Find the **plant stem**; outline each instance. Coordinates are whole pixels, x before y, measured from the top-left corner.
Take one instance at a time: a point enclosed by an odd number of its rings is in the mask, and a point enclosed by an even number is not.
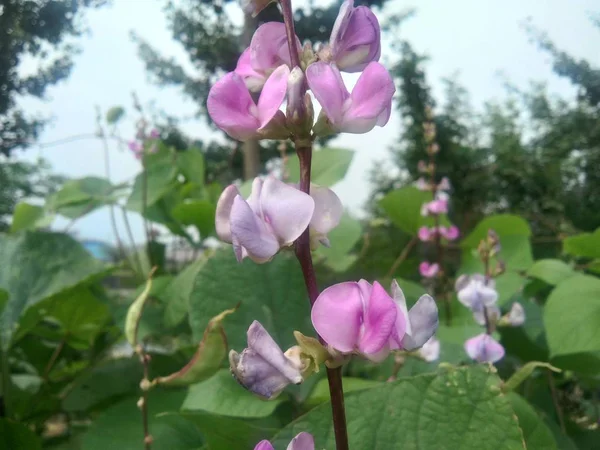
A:
[[[385,277],[387,278],[391,278],[397,269],[403,261],[407,258],[409,253],[418,241],[418,237],[413,237],[407,244],[397,258],[393,263]]]
[[[137,248],[135,242],[129,220],[128,220],[126,208],[122,207],[121,209],[123,217],[123,220],[125,224],[126,230],[130,243],[132,251],[132,258],[135,262],[137,267],[138,273],[141,277],[144,271],[142,262],[138,251],[136,251]]]
[[[292,7],[291,0],[280,0],[285,25],[289,51],[291,59],[290,59],[292,67],[300,67],[300,61],[299,54],[297,46]]]
[[[554,378],[550,370],[547,370],[547,376],[553,402],[559,422],[561,430],[566,435],[566,430],[563,413],[560,405],[558,395],[554,381]]]
[[[45,381],[47,381],[49,374],[57,360],[66,343],[68,337],[66,334],[61,340],[52,354],[44,370],[42,377]]]
[[[150,244],[151,235],[148,221],[146,217],[147,207],[147,198],[148,181],[146,161],[145,147],[142,153],[142,159],[141,157],[142,165],[142,216],[144,224],[144,228],[146,237],[146,250],[150,267],[154,266]]]
[[[145,450],[151,450],[152,437],[149,432],[148,413],[148,393],[147,389],[142,388],[142,396],[140,406],[141,411],[142,415],[144,438],[144,446]],[[138,352],[143,368],[143,380],[150,384],[149,379],[149,363],[150,357],[145,352],[141,345],[138,345]]]
[[[333,424],[337,450],[349,450],[344,401],[341,366],[335,369],[327,368],[327,375],[331,401]],[[295,247],[296,254],[301,266],[311,305],[312,306],[316,300],[319,294],[310,248],[310,238],[308,227],[296,242]],[[310,193],[310,180],[311,170],[312,146],[299,146],[297,143],[296,148],[300,163],[300,190],[307,193]]]

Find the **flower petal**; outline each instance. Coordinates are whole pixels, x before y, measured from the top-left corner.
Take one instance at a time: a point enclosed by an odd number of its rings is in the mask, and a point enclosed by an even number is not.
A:
[[[341,123],[344,103],[350,96],[345,86],[340,73],[335,65],[322,62],[315,62],[306,68],[306,75],[308,84],[323,110],[333,125],[337,125]]]
[[[231,211],[230,219],[232,240],[239,260],[241,260],[241,247],[245,248],[249,257],[254,261],[260,263],[268,261],[278,252],[280,247],[276,238],[250,207],[247,202],[243,200],[241,196],[236,196]]]
[[[380,283],[374,282],[370,297],[366,306],[363,321],[363,332],[359,339],[359,351],[364,354],[373,354],[379,352],[388,342],[396,321],[397,313],[396,305]]]
[[[440,341],[433,335],[419,350],[419,354],[424,360],[428,362],[432,362],[440,358]]]
[[[210,116],[217,126],[233,138],[241,141],[250,139],[255,136],[259,125],[259,119],[255,116],[256,106],[242,78],[234,72],[230,72],[214,84],[210,90],[207,101],[207,109]]]
[[[268,440],[264,440],[260,442],[255,446],[254,450],[275,450],[274,448]]]
[[[412,331],[411,325],[408,319],[408,311],[404,294],[396,280],[393,280],[391,286],[391,293],[397,309],[397,315],[394,329],[392,331],[390,339],[390,348],[394,350],[402,348],[403,339],[406,334],[410,334]]]
[[[343,282],[328,287],[319,295],[312,308],[311,315],[312,324],[319,335],[324,339],[326,343],[342,353],[350,353],[355,349],[358,343],[363,313],[363,305],[360,288],[356,282]]]
[[[312,435],[306,432],[300,432],[297,436],[293,438],[289,445],[288,444],[287,450],[314,450],[315,448],[314,439]]]
[[[284,388],[290,384],[290,380],[253,349],[245,348],[240,355],[232,349],[229,354],[230,368],[235,379],[244,387],[251,392],[267,399],[271,399],[277,396]]]
[[[514,302],[508,314],[508,321],[510,325],[515,327],[523,325],[525,321],[525,311],[523,307],[519,302]]]
[[[310,196],[314,199],[315,207],[310,223],[310,227],[320,234],[325,235],[339,224],[341,218],[343,213],[343,206],[338,196],[330,189],[313,184],[311,184],[310,191]]]
[[[291,60],[287,40],[285,25],[281,22],[267,22],[260,26],[255,32],[252,38],[250,46],[250,51],[252,67],[258,71],[267,72],[278,67],[282,64],[291,65]],[[296,36],[297,44],[296,48],[301,49],[302,45]]]
[[[226,242],[232,243],[230,223],[230,216],[235,197],[240,194],[238,189],[235,185],[231,185],[224,189],[224,190],[220,196],[216,207],[215,218],[215,226],[216,232],[220,239]]]
[[[502,345],[496,341],[490,336],[484,333],[481,334],[466,341],[464,346],[466,351],[470,358],[476,361],[481,362],[495,363],[504,357],[505,351]]]
[[[435,301],[430,295],[422,295],[419,299],[408,312],[408,322],[410,323],[411,333],[406,332],[402,345],[404,349],[410,351],[421,347],[434,335],[437,330],[439,324],[438,309]]]
[[[248,89],[253,92],[259,92],[266,80],[266,76],[254,70],[251,63],[251,51],[249,47],[240,55],[234,72],[243,78]]]
[[[365,69],[359,78],[350,96],[350,106],[344,114],[341,126],[341,131],[352,133],[364,133],[369,131],[376,125],[382,126],[386,124],[389,117],[387,110],[391,108],[391,104],[395,89],[393,81],[387,70],[380,64],[376,62],[371,62]],[[385,117],[387,117],[385,121],[379,119],[383,112]]]
[[[308,226],[312,217],[314,209],[314,200],[307,194],[279,180],[270,175],[264,182],[261,193],[260,202],[262,212],[264,220],[272,229],[279,242],[282,246],[289,245],[299,237]]]
[[[256,177],[252,183],[250,196],[246,200],[246,201],[255,214],[262,218],[262,212],[260,204],[260,196],[262,189],[264,183],[262,178]]]
[[[260,121],[260,126],[259,130],[267,126],[279,109],[286,97],[287,91],[287,84],[290,71],[289,67],[285,65],[281,65],[271,74],[265,83],[259,98],[257,106],[258,110],[258,117]]]

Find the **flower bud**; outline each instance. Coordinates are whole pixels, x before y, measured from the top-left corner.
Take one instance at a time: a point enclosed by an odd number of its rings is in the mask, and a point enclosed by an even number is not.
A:
[[[500,326],[508,326],[517,327],[523,325],[525,321],[525,311],[523,307],[519,302],[514,302],[509,312],[504,316],[502,318],[499,323]]]

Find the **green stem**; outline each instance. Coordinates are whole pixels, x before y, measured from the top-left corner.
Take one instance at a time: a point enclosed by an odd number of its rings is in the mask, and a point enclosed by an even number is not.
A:
[[[10,369],[8,359],[8,350],[0,349],[1,382],[0,389],[0,417],[9,417],[10,383]]]

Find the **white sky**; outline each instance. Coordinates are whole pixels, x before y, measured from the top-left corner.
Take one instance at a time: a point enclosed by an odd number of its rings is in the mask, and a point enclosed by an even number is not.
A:
[[[571,98],[574,92],[569,83],[552,75],[549,56],[530,44],[521,24],[530,16],[536,28],[547,31],[557,45],[571,54],[600,65],[600,33],[588,20],[589,12],[600,12],[598,0],[419,0],[390,0],[385,11],[396,12],[416,6],[416,16],[406,22],[402,29],[402,38],[409,40],[418,53],[426,53],[431,58],[425,67],[436,98],[441,99],[442,89],[441,79],[458,71],[462,82],[468,88],[473,106],[480,108],[485,100],[504,97],[500,71],[519,87],[526,88],[530,81],[546,81],[550,92]],[[185,53],[171,37],[162,8],[163,1],[139,0],[115,0],[112,7],[89,12],[87,17],[90,33],[78,41],[82,51],[68,80],[49,90],[49,100],[43,103],[30,101],[24,103],[29,112],[51,115],[53,120],[41,136],[40,143],[56,141],[70,136],[95,132],[95,105],[105,110],[115,105],[123,105],[129,111],[128,120],[120,127],[124,137],[133,136],[135,115],[131,107],[131,93],[134,89],[144,104],[153,103],[170,114],[189,116],[195,111],[195,105],[188,101],[174,88],[159,88],[148,82],[143,63],[137,55],[137,48],[128,35],[133,30],[162,52],[185,63]],[[350,211],[359,212],[368,194],[367,173],[374,160],[385,158],[388,147],[400,133],[398,117],[394,112],[388,125],[364,135],[344,135],[333,141],[332,145],[353,149],[357,154],[346,178],[334,188]],[[91,175],[104,176],[102,147],[98,140],[89,139],[43,148],[33,147],[22,155],[29,160],[41,156],[49,161],[56,172],[75,178]],[[82,237],[113,241],[107,210],[100,210],[79,221],[72,229]],[[126,151],[121,151],[114,147],[111,151],[113,183],[132,179],[138,170],[138,162]],[[211,131],[199,120],[186,122],[183,128],[191,135],[207,140]],[[142,228],[139,220],[132,218],[136,239],[142,240]],[[56,221],[55,228],[65,227],[66,221]],[[383,53],[384,61],[393,55]]]

